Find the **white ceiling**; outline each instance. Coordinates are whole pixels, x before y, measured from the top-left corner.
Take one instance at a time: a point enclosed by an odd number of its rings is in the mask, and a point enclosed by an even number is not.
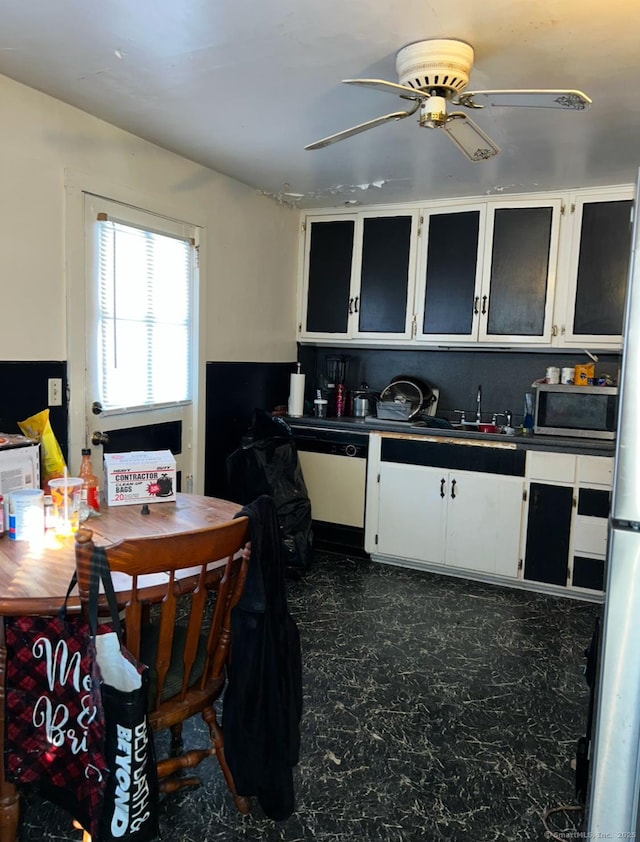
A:
[[[640,2],[636,0],[457,0],[453,2],[402,0],[104,0],[100,4],[81,0],[13,0],[0,10],[0,73],[75,106],[161,146],[300,207],[340,206],[349,201],[370,204],[509,192],[522,192],[634,182],[640,160]],[[469,42],[476,52],[469,88],[569,88],[582,90],[594,100],[589,112],[502,108],[472,113],[475,120],[502,148],[502,153],[488,162],[471,163],[441,132],[419,128],[415,117],[388,123],[321,150],[304,151],[305,144],[408,105],[395,96],[339,83],[342,78],[381,78],[396,82],[395,55],[407,42],[447,36]],[[297,201],[283,193],[304,194]]]

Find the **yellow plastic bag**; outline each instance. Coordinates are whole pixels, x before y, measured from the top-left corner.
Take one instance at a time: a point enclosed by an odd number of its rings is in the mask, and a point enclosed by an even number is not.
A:
[[[41,486],[44,487],[50,479],[63,476],[66,465],[61,449],[50,424],[49,415],[49,409],[46,409],[18,423],[18,426],[23,434],[40,442],[41,470]]]

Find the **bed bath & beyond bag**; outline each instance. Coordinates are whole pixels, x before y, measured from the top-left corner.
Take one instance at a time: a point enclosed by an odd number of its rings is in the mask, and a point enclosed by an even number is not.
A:
[[[153,736],[146,716],[148,668],[134,659],[121,644],[121,630],[113,587],[104,552],[99,550],[92,556],[88,624],[80,617],[67,617],[66,600],[56,617],[18,617],[5,620],[7,664],[5,765],[9,779],[22,786],[30,785],[44,797],[64,808],[91,834],[93,842],[149,842],[158,834],[158,787]],[[107,594],[112,626],[97,625],[99,581]],[[74,576],[66,598],[75,584]]]

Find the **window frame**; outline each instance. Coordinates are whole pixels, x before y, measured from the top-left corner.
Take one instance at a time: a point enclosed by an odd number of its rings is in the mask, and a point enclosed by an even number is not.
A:
[[[187,320],[188,333],[187,346],[187,397],[160,401],[149,401],[109,406],[105,403],[102,415],[145,411],[183,404],[189,404],[193,402],[194,379],[193,375],[197,351],[192,340],[195,314],[193,305],[197,275],[197,257],[196,230],[192,227],[137,209],[133,211],[129,207],[99,199],[100,208],[108,208],[108,213],[102,211],[93,222],[87,212],[86,226],[94,224],[94,262],[92,279],[95,283],[87,293],[87,325],[91,324],[91,336],[96,336],[100,345],[101,322],[103,315],[100,301],[101,297],[102,269],[100,261],[101,249],[102,226],[109,223],[117,224],[146,233],[165,236],[190,245],[188,257],[190,262],[188,279],[187,304],[188,313]],[[100,359],[100,349],[97,349],[99,363],[95,371],[95,395],[102,395],[105,372],[104,361]],[[140,324],[150,323],[150,319],[142,319]],[[89,360],[87,356],[87,367],[89,370]]]

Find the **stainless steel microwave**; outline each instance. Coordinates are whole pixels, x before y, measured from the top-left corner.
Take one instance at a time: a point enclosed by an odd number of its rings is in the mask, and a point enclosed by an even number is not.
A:
[[[614,387],[596,386],[554,385],[540,384],[536,390],[535,419],[534,432],[538,434],[573,437],[584,437],[600,439],[614,439],[616,434],[617,420],[618,388]]]

